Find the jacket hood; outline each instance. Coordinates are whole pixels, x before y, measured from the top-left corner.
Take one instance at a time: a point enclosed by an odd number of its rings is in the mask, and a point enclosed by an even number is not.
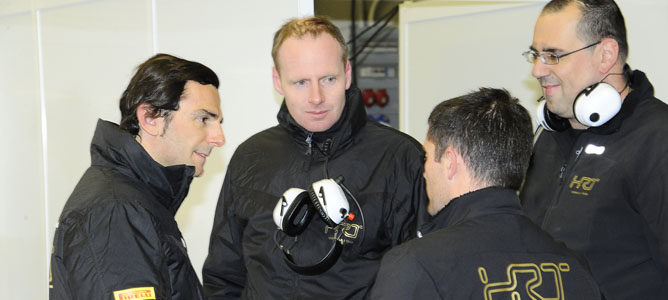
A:
[[[455,225],[465,220],[490,214],[503,213],[507,213],[522,214],[519,198],[514,190],[500,187],[489,187],[470,192],[453,199],[442,209],[420,228],[420,233],[425,234],[450,226]]]
[[[113,169],[138,182],[145,184],[149,192],[154,195],[156,199],[174,215],[187,195],[195,170],[194,166],[178,165],[165,167],[155,161],[135,139],[131,134],[119,128],[117,124],[99,119],[97,125],[90,149],[92,165],[97,165]]]
[[[365,109],[361,97],[361,91],[352,85],[345,93],[346,101],[341,115],[335,124],[326,131],[313,133],[308,131],[296,122],[289,112],[284,99],[277,116],[279,124],[288,130],[298,144],[308,146],[306,140],[309,135],[312,135],[312,140],[322,151],[322,144],[329,140],[330,145],[323,147],[328,149],[322,154],[327,155],[336,153],[338,149],[342,149],[352,142],[352,138],[366,123],[367,118]]]

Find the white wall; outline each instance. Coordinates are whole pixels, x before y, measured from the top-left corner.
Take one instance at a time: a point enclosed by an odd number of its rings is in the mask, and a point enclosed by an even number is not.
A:
[[[136,66],[155,53],[163,52],[202,62],[216,71],[221,80],[220,90],[227,144],[212,155],[207,164],[204,176],[194,180],[188,197],[176,217],[187,241],[192,262],[199,274],[206,255],[215,206],[227,163],[236,147],[251,134],[275,124],[275,118],[281,99],[273,90],[271,78],[271,40],[274,32],[287,18],[313,13],[313,0],[193,1],[159,0],[4,0],[0,7],[0,92],[2,137],[0,191],[0,294],[11,299],[46,299],[48,291],[48,264],[54,228],[63,205],[83,172],[90,164],[89,145],[97,118],[119,121],[118,101]]]
[[[532,41],[534,24],[546,0],[537,1],[424,1],[402,4],[400,14],[400,128],[420,141],[426,136],[428,116],[434,106],[444,100],[458,96],[483,86],[507,88],[526,107],[535,119],[536,100],[542,95],[540,87],[530,73],[532,67],[520,54],[528,49]],[[664,101],[668,101],[668,60],[662,59],[668,46],[668,40],[655,33],[668,30],[668,0],[617,0],[626,20],[630,52],[628,61],[632,68],[644,71],[655,86],[655,95]]]

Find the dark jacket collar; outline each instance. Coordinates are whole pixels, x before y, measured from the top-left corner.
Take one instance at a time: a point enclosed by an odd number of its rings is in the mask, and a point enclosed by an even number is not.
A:
[[[277,116],[280,126],[284,127],[294,138],[297,143],[306,147],[307,145],[306,140],[310,133],[314,144],[321,145],[329,140],[329,152],[325,155],[335,154],[338,149],[344,149],[347,145],[351,143],[353,138],[365,124],[367,119],[365,108],[361,99],[361,91],[357,88],[352,86],[345,92],[346,102],[340,118],[331,128],[323,132],[311,133],[296,122],[289,112],[284,100]]]
[[[165,167],[154,161],[141,145],[137,142],[132,135],[122,130],[114,123],[98,119],[97,126],[90,148],[92,165],[96,165],[114,169],[128,177],[132,180],[144,184],[150,193],[154,195],[159,202],[171,212],[175,214],[186,196],[195,171],[193,166],[180,165]]]
[[[488,187],[465,194],[451,200],[447,205],[420,228],[421,234],[425,234],[454,225],[458,224],[466,220],[492,214],[503,213],[522,214],[519,198],[514,190],[497,187]]]

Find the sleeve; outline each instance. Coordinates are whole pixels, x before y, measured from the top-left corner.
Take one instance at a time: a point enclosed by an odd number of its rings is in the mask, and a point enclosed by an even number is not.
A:
[[[659,267],[663,275],[662,292],[668,292],[668,156],[664,155],[657,161],[651,161],[651,166],[650,171],[645,176],[639,177],[645,180],[645,184],[639,187],[640,193],[637,199],[637,206],[648,227],[646,235],[655,261]]]
[[[424,151],[419,147],[415,146],[416,143],[405,143],[408,145],[397,153],[396,182],[394,186],[392,204],[389,211],[385,211],[387,230],[390,234],[392,241],[392,245],[396,245],[413,238],[416,236],[418,225],[422,224],[427,218],[427,208],[428,202],[425,187],[425,183],[423,175],[424,161]]]
[[[237,299],[240,297],[246,281],[246,271],[243,258],[242,243],[242,238],[243,230],[245,225],[237,218],[234,208],[235,201],[231,183],[230,167],[228,167],[228,171],[225,177],[215,212],[214,222],[210,238],[209,251],[208,255],[204,263],[202,273],[204,289],[206,296],[210,299]]]
[[[127,296],[137,295],[152,296],[158,299],[171,299],[171,287],[163,255],[162,245],[150,215],[143,207],[118,202],[111,205],[95,207],[87,214],[61,221],[55,235],[52,255],[50,299],[122,299],[121,293]]]
[[[378,299],[441,299],[437,288],[433,281],[420,262],[416,259],[413,254],[405,248],[395,248],[389,251],[382,259],[380,268],[373,286],[372,286],[369,298],[373,300]]]

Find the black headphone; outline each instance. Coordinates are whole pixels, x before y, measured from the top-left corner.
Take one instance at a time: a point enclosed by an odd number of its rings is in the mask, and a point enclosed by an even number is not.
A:
[[[306,266],[297,265],[294,261],[289,250],[278,242],[278,232],[281,231],[290,236],[296,236],[302,233],[311,220],[314,214],[318,214],[327,225],[334,227],[340,223],[346,218],[350,220],[354,219],[354,214],[350,213],[349,204],[342,187],[350,194],[342,183],[344,177],[340,176],[335,179],[322,179],[312,184],[307,191],[297,188],[291,188],[284,192],[273,211],[273,219],[278,228],[274,236],[275,243],[283,253],[286,264],[295,272],[305,275],[316,275],[324,272],[333,266],[342,252],[343,240],[341,239],[342,231],[335,238],[331,247],[326,255],[314,265]],[[356,204],[359,205],[355,199]]]
[[[587,87],[580,92],[575,98],[572,109],[574,116],[578,122],[589,127],[597,127],[603,125],[611,119],[620,111],[622,103],[620,92],[616,90],[613,86],[601,81],[610,75],[621,75],[625,77],[627,83],[622,91],[627,88],[631,81],[632,73],[630,67],[627,63],[623,69],[623,73],[611,73],[605,76],[602,80]],[[562,131],[570,128],[570,124],[568,120],[553,113],[547,108],[546,104],[545,97],[538,98],[539,104],[537,110],[537,118],[538,124],[548,131]]]

